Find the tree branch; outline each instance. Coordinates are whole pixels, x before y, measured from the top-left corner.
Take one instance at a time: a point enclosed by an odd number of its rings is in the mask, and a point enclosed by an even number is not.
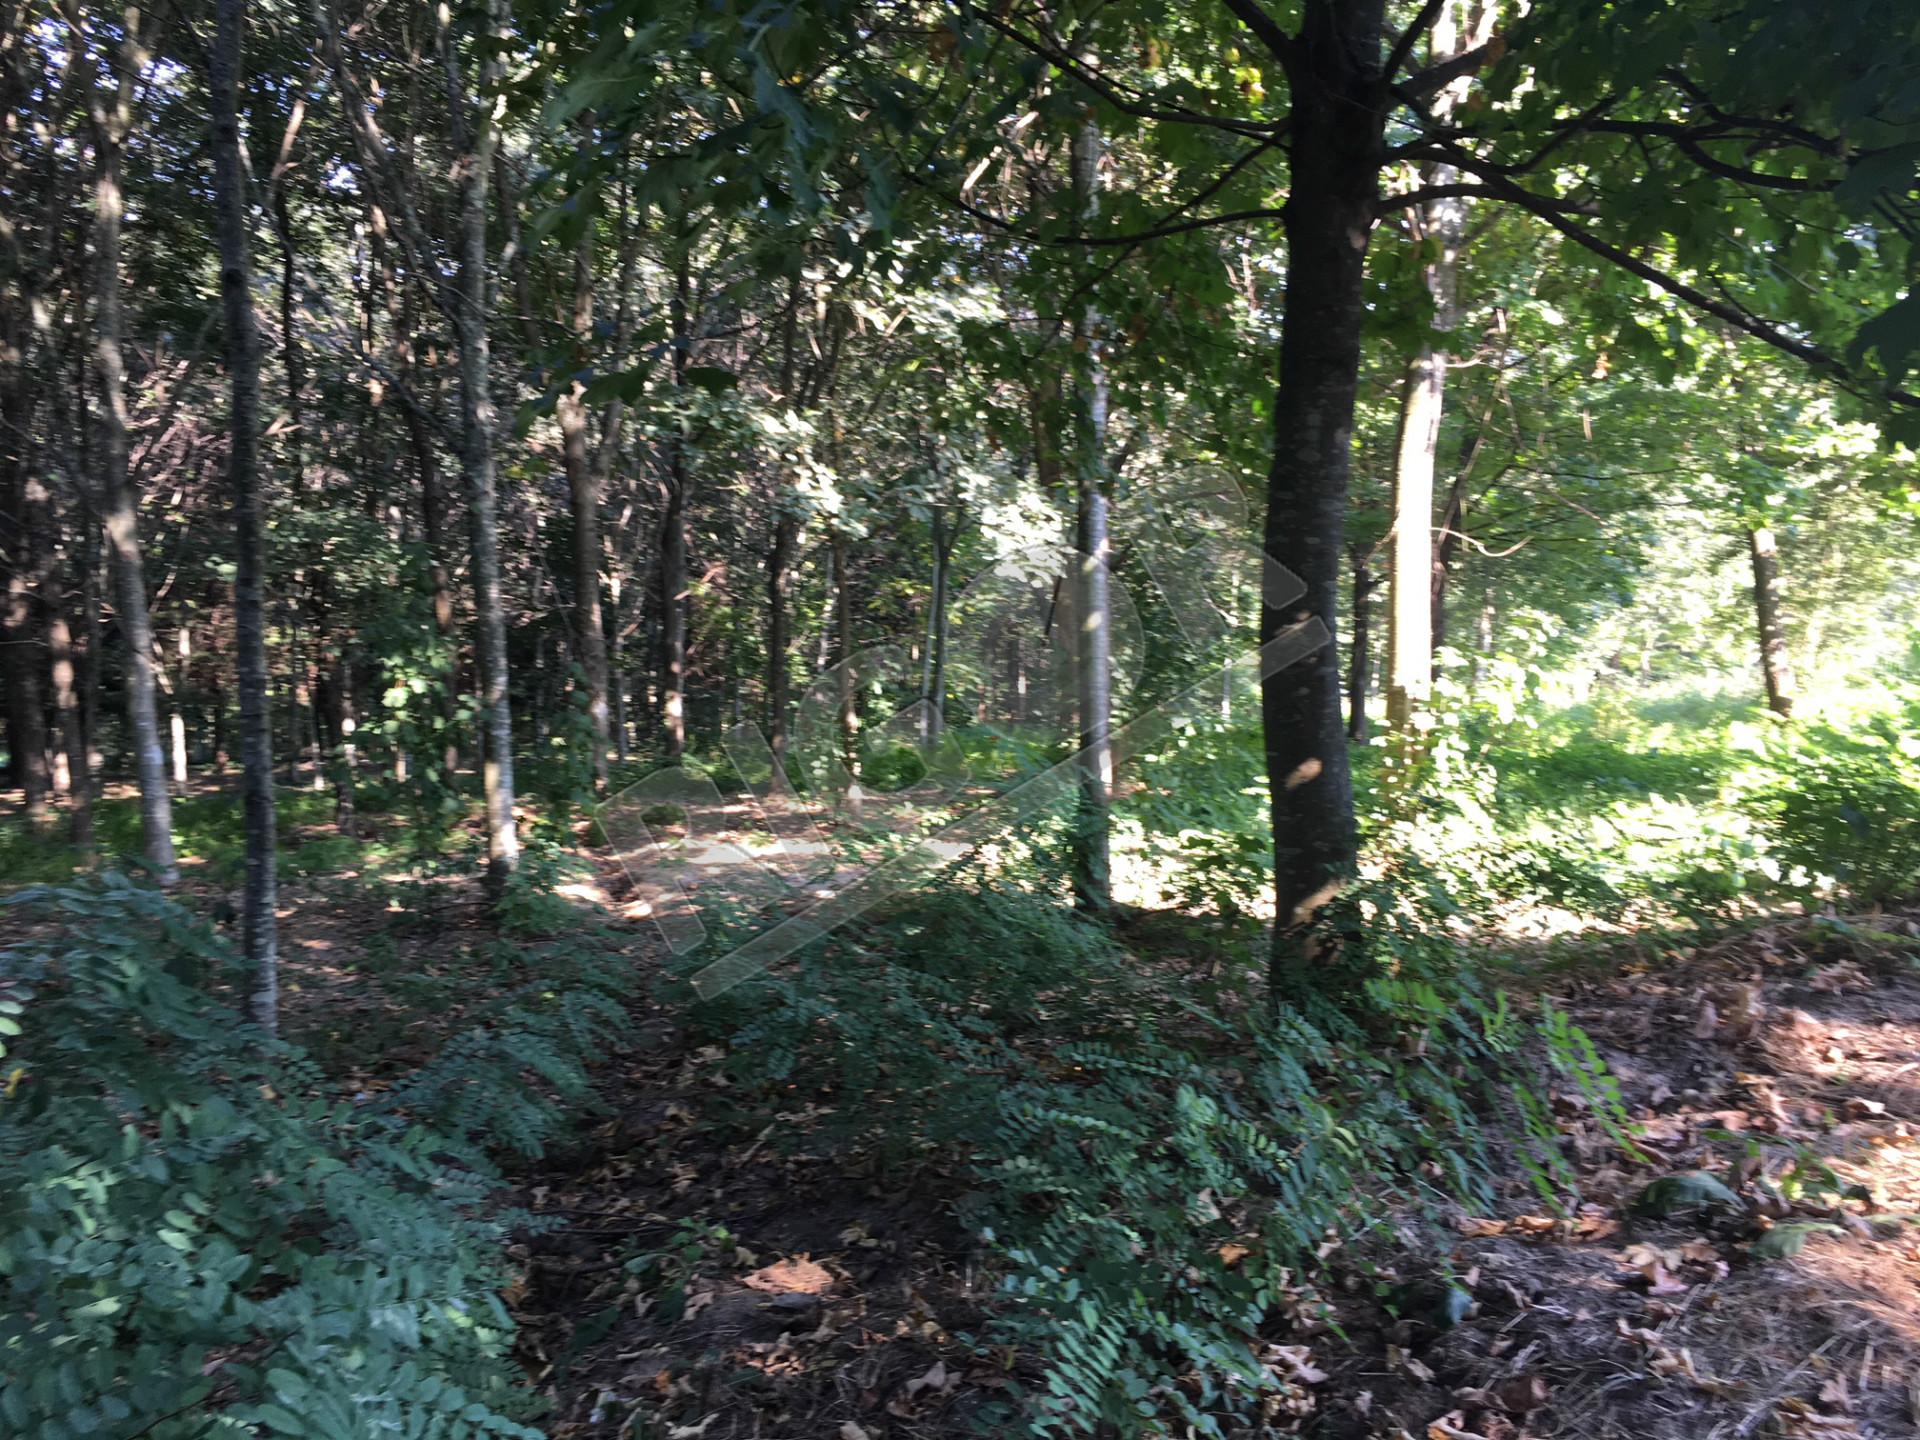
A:
[[[1429,29],[1439,16],[1447,0],[1426,0],[1420,11],[1396,40],[1390,52],[1382,73],[1390,83],[1409,58],[1420,34]]]

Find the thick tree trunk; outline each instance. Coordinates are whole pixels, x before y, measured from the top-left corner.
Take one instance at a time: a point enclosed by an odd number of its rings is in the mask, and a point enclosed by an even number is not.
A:
[[[499,550],[493,427],[497,418],[492,393],[487,301],[489,267],[487,237],[488,185],[498,134],[491,98],[500,76],[505,40],[499,0],[490,0],[479,87],[484,103],[470,117],[451,33],[441,33],[455,140],[459,206],[457,270],[451,313],[455,316],[463,417],[463,463],[468,501],[470,563],[476,602],[477,651],[482,683],[482,727],[485,738],[483,784],[488,830],[487,882],[497,897],[518,865],[520,847],[517,834],[506,620]]]
[[[1072,857],[1073,886],[1078,907],[1100,916],[1111,910],[1110,840],[1112,623],[1106,453],[1108,394],[1102,319],[1089,302],[1074,318],[1072,423],[1074,428],[1074,480],[1076,507],[1074,635],[1080,780]],[[1083,225],[1098,217],[1102,137],[1097,124],[1088,120],[1076,133],[1072,153],[1074,197]]]
[[[1777,542],[1770,528],[1762,526],[1749,529],[1748,536],[1753,576],[1753,589],[1762,674],[1769,709],[1785,718],[1793,713],[1795,685],[1780,604],[1781,581]]]
[[[1352,557],[1351,623],[1352,627],[1348,673],[1348,738],[1356,742],[1365,742],[1369,736],[1369,720],[1366,705],[1371,682],[1371,623],[1372,595],[1378,583],[1373,574],[1369,557],[1357,550]]]
[[[1261,642],[1315,617],[1335,634],[1364,310],[1364,262],[1377,196],[1387,98],[1380,51],[1384,0],[1360,0],[1340,5],[1310,0],[1299,41],[1293,117],[1291,189],[1284,214],[1289,263],[1264,546],[1268,555],[1295,573],[1307,587],[1299,600],[1284,608],[1262,605]],[[1329,645],[1262,680],[1262,708],[1274,838],[1277,914],[1272,972],[1276,993],[1312,981],[1301,971],[1308,956],[1290,935],[1332,897],[1355,866],[1357,841],[1337,646]]]
[[[171,887],[179,878],[171,828],[171,806],[158,716],[156,671],[138,514],[138,497],[129,467],[130,417],[122,349],[124,330],[120,271],[123,210],[122,162],[138,68],[138,44],[129,36],[118,67],[118,87],[113,99],[97,102],[93,118],[96,155],[94,242],[96,356],[102,408],[101,517],[110,550],[120,628],[127,652],[126,694],[130,745],[133,751],[146,858],[159,884]]]
[[[238,127],[237,100],[246,0],[218,0],[216,35],[211,57],[211,95],[221,294],[231,392],[229,470],[236,529],[235,618],[246,846],[245,886],[242,916],[244,953],[254,968],[249,1006],[255,1022],[271,1034],[278,1029],[275,819],[263,584],[265,548],[258,464],[260,347],[253,314],[247,225],[246,172]]]

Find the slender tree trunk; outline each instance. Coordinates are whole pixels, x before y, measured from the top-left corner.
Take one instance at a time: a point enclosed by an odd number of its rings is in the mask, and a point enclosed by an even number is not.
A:
[[[662,706],[667,760],[676,765],[684,757],[686,738],[686,653],[688,622],[688,597],[686,507],[688,482],[687,435],[678,432],[669,439],[669,486],[660,539]],[[683,238],[681,252],[676,261],[670,312],[675,388],[683,388],[689,361],[689,262]]]
[[[514,809],[515,792],[506,623],[499,550],[493,427],[497,418],[492,395],[488,311],[487,188],[498,136],[493,93],[499,81],[506,38],[498,0],[489,0],[486,41],[489,47],[482,62],[477,115],[469,117],[452,36],[443,29],[441,38],[456,145],[459,205],[457,277],[454,296],[464,432],[463,463],[468,499],[470,560],[476,600],[477,645],[481,674],[485,744],[483,781],[489,840],[487,880],[496,897],[518,865],[519,847]]]
[[[1304,596],[1285,608],[1262,605],[1262,643],[1313,617],[1336,634],[1353,426],[1364,317],[1364,262],[1378,190],[1387,97],[1380,69],[1384,0],[1309,1],[1301,34],[1293,121],[1291,189],[1283,216],[1289,260],[1265,535],[1265,552],[1304,582]],[[1332,897],[1355,866],[1357,838],[1337,647],[1329,645],[1262,680],[1262,709],[1274,839],[1277,911],[1272,976],[1277,994],[1312,982],[1303,967],[1313,956],[1290,935]]]
[[[846,538],[837,527],[830,538],[835,576],[834,607],[838,676],[838,725],[844,766],[851,779],[849,803],[856,820],[861,816],[859,717],[857,678],[850,663],[854,653],[852,586]]]
[[[783,507],[775,522],[768,562],[767,587],[769,611],[767,672],[767,719],[770,749],[777,764],[784,764],[788,745],[789,685],[789,653],[791,648],[790,577],[800,530],[798,519]],[[783,776],[772,777],[776,785],[783,782]]]
[[[1448,355],[1444,349],[1427,342],[1411,357],[1405,374],[1396,459],[1394,540],[1390,581],[1388,723],[1413,745],[1412,720],[1431,700],[1435,641],[1435,546],[1433,534],[1434,476],[1444,407]],[[1466,234],[1466,202],[1457,196],[1429,200],[1409,213],[1416,239],[1433,247],[1423,278],[1433,304],[1435,330],[1451,331],[1458,321],[1458,265]],[[1495,13],[1494,5],[1478,5],[1472,28],[1463,23],[1463,0],[1448,0],[1436,13],[1431,33],[1432,60],[1442,62],[1483,41]],[[1440,89],[1429,101],[1430,114],[1443,124],[1466,97],[1470,79],[1464,78]],[[1459,178],[1452,165],[1435,164],[1423,182],[1438,187],[1454,184]]]
[[[81,717],[81,707],[71,627],[65,603],[57,604],[48,624],[55,703],[67,773],[70,810],[70,838],[75,847],[90,856],[94,845],[91,802],[92,781]]]
[[[929,650],[926,690],[926,743],[929,748],[939,746],[944,735],[947,674],[950,576],[954,534],[937,511],[934,526],[934,566],[930,601]]]
[[[246,878],[242,912],[244,952],[254,968],[250,1006],[255,1022],[270,1034],[278,1030],[278,1011],[275,823],[264,596],[264,531],[258,470],[260,347],[253,313],[247,224],[246,173],[238,125],[237,100],[246,0],[218,0],[216,37],[211,57],[211,97],[222,304],[231,390],[229,470],[236,530],[235,618],[246,843]]]
[[[1777,543],[1771,528],[1762,526],[1748,529],[1748,537],[1753,576],[1753,590],[1762,673],[1769,710],[1788,718],[1793,714],[1795,685],[1780,604],[1781,581]]]
[[[1097,916],[1111,910],[1110,797],[1113,776],[1110,738],[1112,625],[1106,453],[1108,393],[1102,318],[1089,302],[1075,315],[1072,412],[1076,511],[1075,655],[1080,780],[1072,859],[1073,884],[1077,906]],[[1103,140],[1098,125],[1089,119],[1076,133],[1072,154],[1074,198],[1083,224],[1090,225],[1098,213]]]
[[[189,792],[188,749],[187,694],[192,651],[189,628],[182,626],[177,635],[176,655],[179,661],[176,678],[169,693],[170,702],[169,711],[172,780],[176,793],[184,797]]]
[[[33,408],[26,369],[18,360],[22,350],[13,337],[0,336],[0,353],[11,357],[8,393],[0,403],[0,443],[6,446],[0,465],[0,603],[0,683],[5,686],[10,759],[16,783],[22,791],[27,822],[36,830],[48,821],[49,782],[43,696],[41,628],[34,593],[47,497],[39,480],[30,476],[26,443]]]
[[[590,455],[587,412],[583,401],[584,387],[576,380],[555,404],[563,443],[563,463],[568,483],[571,519],[574,601],[572,614],[574,647],[585,678],[594,749],[592,782],[597,793],[605,792],[610,731],[607,654],[601,597],[600,474]],[[582,360],[592,341],[593,310],[592,221],[588,221],[575,256],[572,337]]]
[[[1372,594],[1377,585],[1368,556],[1357,549],[1352,556],[1352,589],[1351,610],[1352,632],[1348,673],[1348,738],[1356,742],[1365,742],[1369,735],[1369,719],[1366,707],[1371,678],[1371,622]]]
[[[172,887],[179,877],[171,828],[171,805],[158,716],[156,670],[138,513],[138,497],[129,467],[130,419],[123,355],[124,325],[120,269],[123,212],[122,161],[131,120],[134,89],[141,63],[138,41],[127,35],[117,67],[117,94],[96,104],[93,120],[96,155],[94,242],[96,356],[103,413],[102,521],[110,549],[120,627],[127,651],[127,699],[129,736],[134,755],[145,855],[159,884]]]
[[[1466,522],[1466,483],[1474,446],[1463,443],[1461,464],[1455,475],[1444,507],[1433,551],[1431,590],[1431,643],[1433,668],[1437,676],[1439,651],[1447,642],[1449,617],[1447,603],[1452,572],[1461,547],[1462,530]]]

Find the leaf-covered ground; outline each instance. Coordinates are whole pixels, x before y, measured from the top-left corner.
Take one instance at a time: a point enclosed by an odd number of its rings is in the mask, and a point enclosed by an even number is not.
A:
[[[1269,1434],[1469,1440],[1899,1436],[1920,1422],[1920,1242],[1920,915],[1792,921],[1689,944],[1639,939],[1570,962],[1530,957],[1516,987],[1553,995],[1599,1045],[1638,1124],[1638,1154],[1621,1151],[1573,1095],[1558,1097],[1557,1117],[1580,1187],[1547,1198],[1517,1178],[1488,1213],[1456,1213],[1445,1233],[1414,1214],[1359,1247],[1333,1244],[1268,1355],[1301,1389],[1271,1412]],[[999,1399],[1036,1378],[1029,1356],[978,1342],[997,1297],[986,1250],[952,1218],[967,1183],[959,1156],[884,1168],[830,1142],[834,1114],[800,1098],[772,1124],[742,1131],[718,1050],[684,1034],[672,1010],[641,999],[625,1046],[599,1072],[604,1110],[515,1181],[511,1202],[537,1217],[514,1246],[524,1366],[553,1405],[545,1424],[554,1437],[928,1437],[976,1433]],[[438,914],[368,960],[374,901],[349,882],[290,887],[287,949],[294,1027],[347,1050],[376,1033],[391,1064],[410,1049],[383,1014],[438,1029],[455,1013],[485,934],[475,896],[452,884]],[[577,886],[580,904],[609,897],[613,941],[639,967],[658,966],[665,952],[650,922],[619,917],[631,876],[604,854],[597,882]],[[382,1084],[376,1061],[354,1083]]]

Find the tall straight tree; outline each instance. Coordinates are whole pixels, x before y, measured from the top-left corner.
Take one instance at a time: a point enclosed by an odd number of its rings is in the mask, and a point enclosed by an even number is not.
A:
[[[487,878],[497,895],[518,864],[507,639],[499,548],[493,430],[497,416],[492,396],[488,301],[487,190],[498,139],[498,91],[508,40],[499,0],[489,0],[480,48],[479,104],[469,109],[451,28],[443,24],[440,37],[447,78],[458,192],[457,278],[448,312],[456,330],[463,420],[463,457],[468,503],[470,555],[476,604],[486,750],[483,775],[489,842]]]
[[[576,378],[556,400],[556,414],[563,439],[563,463],[568,485],[572,532],[574,645],[585,680],[594,751],[592,769],[596,790],[605,790],[611,725],[608,692],[609,672],[601,591],[601,471],[589,443],[589,417],[582,383]],[[593,341],[594,217],[584,223],[574,258],[570,338],[576,349],[576,366],[582,365]]]
[[[1435,599],[1434,484],[1449,361],[1448,352],[1430,336],[1422,339],[1406,366],[1396,451],[1395,508],[1390,577],[1388,718],[1395,730],[1406,731],[1431,698]],[[1441,193],[1407,210],[1410,238],[1424,253],[1423,278],[1432,306],[1434,331],[1449,333],[1458,323],[1458,270],[1467,229],[1467,200],[1463,196]],[[1449,0],[1439,10],[1430,33],[1431,61],[1450,61],[1485,42],[1495,13],[1491,4]],[[1463,74],[1436,90],[1428,105],[1436,124],[1446,125],[1469,93],[1471,77]],[[1435,161],[1424,178],[1428,186],[1443,192],[1459,180],[1455,166]]]
[[[1074,317],[1072,410],[1075,511],[1075,638],[1079,768],[1078,814],[1073,830],[1073,879],[1077,904],[1094,915],[1111,909],[1110,846],[1112,627],[1106,451],[1109,395],[1101,317],[1089,299]],[[1102,135],[1097,122],[1089,117],[1074,133],[1071,152],[1073,200],[1081,222],[1090,227],[1098,216]]]
[[[168,887],[178,882],[165,758],[157,712],[157,679],[138,511],[139,499],[129,461],[131,419],[125,367],[121,245],[124,199],[122,180],[124,152],[132,123],[136,87],[146,59],[138,10],[130,6],[121,17],[110,88],[91,86],[90,120],[95,152],[94,240],[95,348],[102,416],[99,490],[103,524],[108,539],[120,628],[127,654],[126,700],[146,858],[159,883]]]
[[[216,32],[210,67],[214,170],[222,309],[230,387],[229,481],[235,519],[235,620],[246,857],[242,918],[244,953],[253,966],[251,1010],[256,1023],[271,1034],[278,1029],[275,815],[263,589],[264,531],[258,470],[260,346],[253,310],[247,225],[246,174],[237,110],[245,11],[245,0],[218,0]]]

